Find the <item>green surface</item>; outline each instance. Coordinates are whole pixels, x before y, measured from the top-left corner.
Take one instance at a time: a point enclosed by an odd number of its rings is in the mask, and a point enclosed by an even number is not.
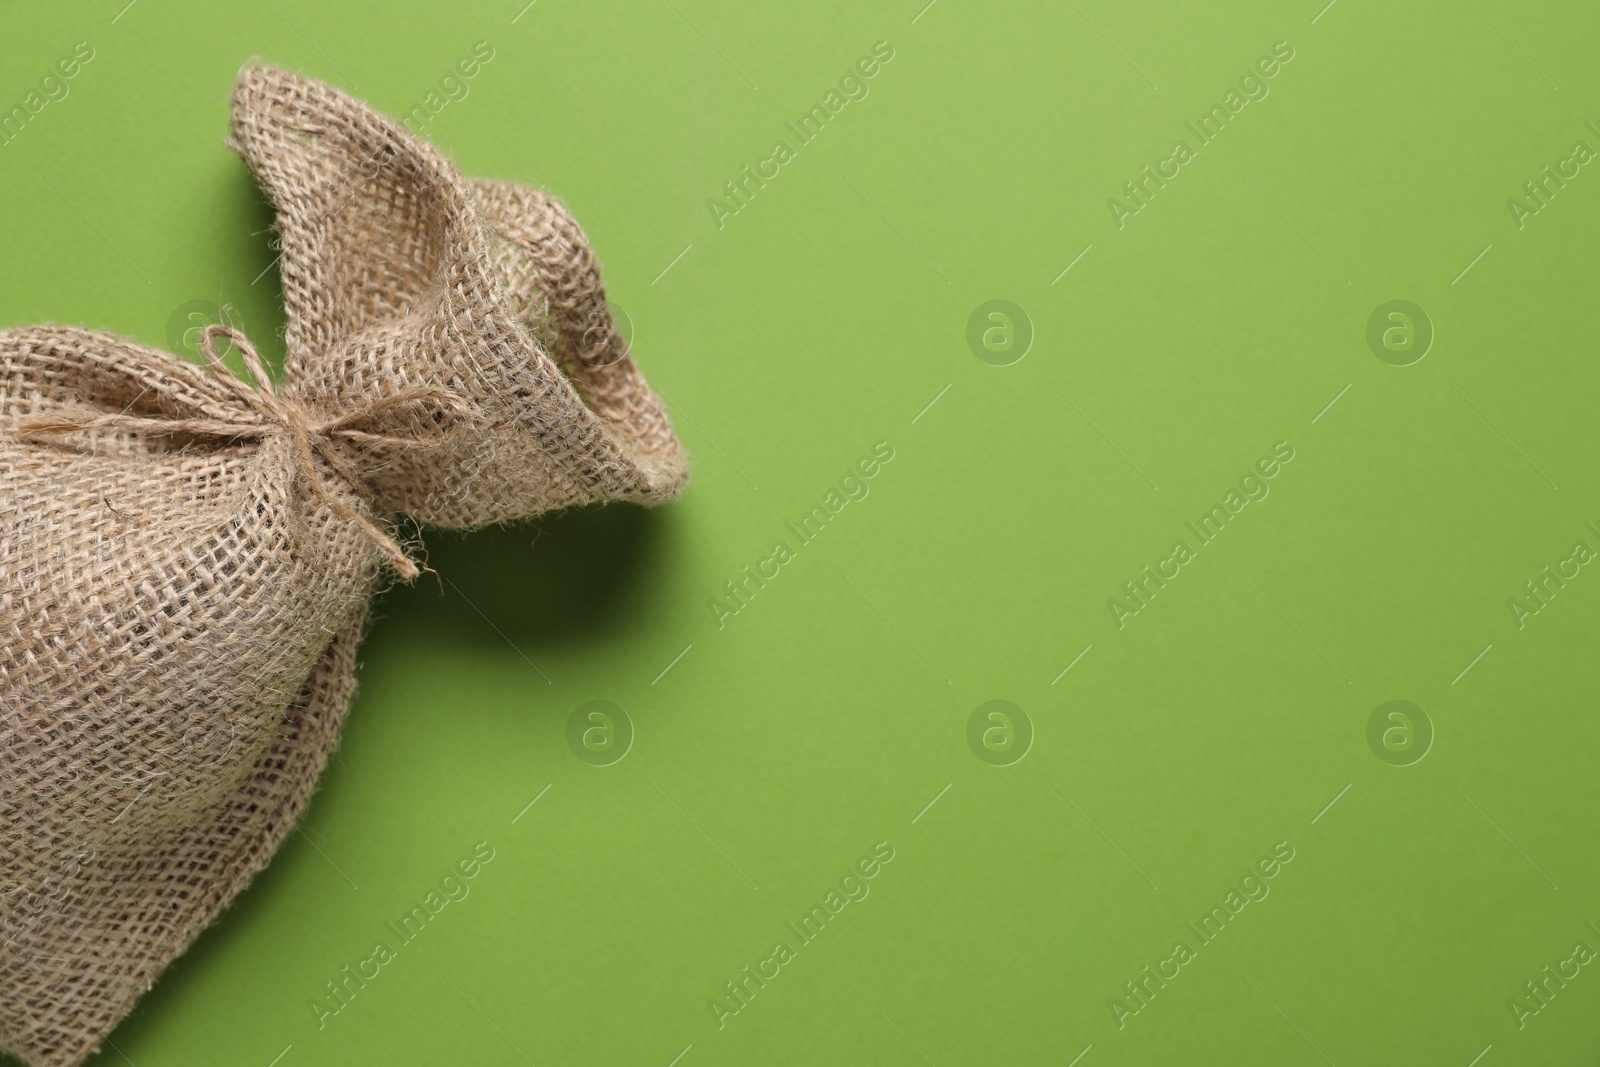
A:
[[[792,9],[690,0],[628,4],[209,5],[117,0],[86,5],[7,5],[0,15],[0,107],[11,107],[83,39],[95,57],[0,150],[0,322],[83,322],[161,345],[190,301],[224,304],[277,357],[282,316],[267,211],[242,163],[221,147],[232,75],[253,54],[327,79],[397,116],[419,105],[478,40],[494,57],[425,127],[466,173],[535,182],[564,196],[602,254],[608,284],[696,462],[682,502],[652,513],[612,506],[466,537],[430,531],[432,578],[385,596],[363,655],[361,695],[300,834],[111,1037],[134,1064],[1117,1064],[1584,1064],[1600,1056],[1600,869],[1593,838],[1600,580],[1583,561],[1600,545],[1593,312],[1600,175],[1576,159],[1540,205],[1522,186],[1600,145],[1594,8],[1500,0],[1116,5],[824,4]],[[482,841],[493,855],[455,900],[320,1027],[315,999],[356,965]],[[880,42],[893,54],[808,145],[786,130]],[[1276,47],[1292,55],[1208,144],[1188,129]],[[1425,308],[1434,338],[1418,363],[1398,321],[1368,319],[1396,299]],[[841,484],[851,499],[810,544],[786,529]],[[847,902],[810,943],[787,928],[836,889]],[[747,566],[779,570],[735,615],[723,586]],[[1136,213],[1121,188],[1147,165],[1178,170]],[[779,169],[735,214],[722,188],[747,166]],[[632,747],[608,750],[592,699],[626,709]],[[1209,544],[1187,528],[1234,490],[1237,511]],[[1238,911],[1211,944],[1189,929],[1236,890]],[[1547,565],[1576,573],[1540,606],[1523,591]],[[991,299],[1013,302],[1009,335],[982,317],[968,348],[969,316]],[[740,1006],[725,989],[748,966],[777,974]],[[1170,575],[1143,607],[1123,590],[1148,566]],[[894,456],[869,479],[845,479],[876,446]]]

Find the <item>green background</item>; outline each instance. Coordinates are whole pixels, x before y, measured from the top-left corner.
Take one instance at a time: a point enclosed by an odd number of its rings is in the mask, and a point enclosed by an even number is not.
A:
[[[1600,579],[1587,567],[1522,628],[1507,602],[1581,540],[1600,548],[1592,313],[1600,178],[1587,166],[1520,229],[1506,202],[1600,123],[1593,7],[1487,0],[981,5],[964,0],[782,8],[708,0],[327,5],[291,0],[234,5],[121,1],[5,7],[0,14],[0,106],[10,108],[80,39],[97,56],[0,154],[0,322],[81,322],[165,346],[172,317],[192,301],[226,304],[265,350],[280,358],[282,315],[267,209],[241,161],[222,147],[232,76],[253,55],[329,80],[394,116],[410,110],[481,39],[495,56],[426,131],[469,174],[533,182],[562,196],[590,233],[648,378],[667,396],[696,471],[683,500],[651,513],[618,505],[470,535],[428,530],[432,576],[382,597],[343,742],[303,823],[272,864],[141,1002],[96,1062],[139,1064],[1059,1064],[1583,1064],[1600,1056],[1600,968],[1587,966],[1521,1027],[1508,1002],[1581,941],[1600,949],[1600,861],[1593,846]],[[1106,205],[1281,40],[1295,50],[1269,87],[1120,230]],[[896,457],[750,604],[719,628],[708,603],[881,440]],[[1106,605],[1281,440],[1296,458],[1123,629]],[[870,87],[720,229],[708,204],[880,41],[895,50]],[[321,1028],[311,1002],[481,840],[496,857],[417,939]],[[896,858],[722,1028],[709,1003],[881,840]],[[1368,349],[1368,316],[1395,298],[1423,307],[1437,335],[1422,361],[1396,368]],[[968,316],[993,298],[1020,305],[1036,336],[1020,362],[994,367],[968,349]],[[1368,718],[1393,698],[1420,705],[1437,735],[1421,762],[1393,767],[1368,746]],[[597,768],[568,747],[568,718],[594,698],[623,707],[636,735],[625,759]],[[995,698],[1021,706],[1036,736],[1020,762],[995,767],[968,748],[968,718]],[[1296,853],[1213,945],[1187,930],[1280,841]],[[1121,1028],[1110,1002],[1182,938],[1198,955]]]

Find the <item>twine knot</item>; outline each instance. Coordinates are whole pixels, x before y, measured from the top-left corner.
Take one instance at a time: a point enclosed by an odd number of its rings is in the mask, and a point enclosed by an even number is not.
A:
[[[18,429],[25,435],[44,436],[105,428],[157,435],[185,434],[224,440],[249,440],[281,435],[290,438],[297,471],[320,501],[356,525],[385,556],[403,580],[411,581],[421,570],[392,535],[330,490],[317,463],[318,456],[360,495],[364,487],[363,474],[335,447],[338,441],[410,451],[433,449],[452,439],[471,419],[471,407],[459,394],[443,388],[425,387],[406,390],[365,403],[335,418],[322,420],[300,400],[276,393],[263,361],[242,331],[214,323],[203,330],[199,346],[209,369],[237,385],[238,417],[229,419],[147,416],[77,407],[21,419]],[[458,416],[453,425],[437,433],[390,434],[370,432],[384,414],[408,410],[420,420],[432,421],[441,408]],[[254,387],[247,387],[238,381],[215,351],[214,337],[224,336],[238,349]]]

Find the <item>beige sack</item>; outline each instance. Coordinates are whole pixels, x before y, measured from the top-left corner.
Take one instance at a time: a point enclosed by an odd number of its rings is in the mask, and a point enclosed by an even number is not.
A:
[[[475,527],[603,498],[661,503],[687,482],[686,460],[658,399],[639,374],[609,314],[594,257],[578,224],[548,195],[519,185],[465,180],[437,150],[343,93],[280,69],[247,67],[233,92],[232,141],[277,207],[289,355],[276,392],[241,334],[220,330],[246,361],[253,383],[103,333],[52,325],[0,332],[0,1048],[36,1065],[78,1064],[268,859],[303,812],[352,697],[354,658],[369,600],[389,564],[406,579],[417,572],[388,525],[398,513],[440,526]]]

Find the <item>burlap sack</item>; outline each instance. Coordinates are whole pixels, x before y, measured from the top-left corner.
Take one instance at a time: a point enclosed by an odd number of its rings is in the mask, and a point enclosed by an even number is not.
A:
[[[0,1047],[35,1065],[78,1064],[269,858],[305,808],[352,696],[355,652],[370,597],[390,565],[404,578],[417,572],[388,525],[396,514],[449,527],[477,527],[594,499],[664,502],[686,484],[686,462],[659,400],[637,371],[611,319],[593,254],[571,215],[544,193],[518,185],[464,180],[438,151],[339,91],[278,69],[246,67],[233,93],[232,146],[243,155],[277,208],[288,324],[286,369],[275,391],[242,335],[224,331],[256,379],[251,383],[103,333],[53,325],[0,332],[0,998]]]

